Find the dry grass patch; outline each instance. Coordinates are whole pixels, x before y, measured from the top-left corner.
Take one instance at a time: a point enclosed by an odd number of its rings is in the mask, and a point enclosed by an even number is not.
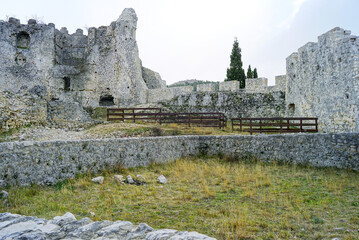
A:
[[[164,165],[153,165],[145,168],[123,169],[116,171],[116,174],[135,176],[140,173],[146,180],[147,184],[139,186],[118,184],[113,178],[113,173],[105,173],[105,182],[101,185],[92,183],[90,174],[76,179],[62,182],[50,187],[37,186],[27,187],[14,187],[7,190],[10,195],[8,203],[1,204],[0,211],[51,218],[69,211],[75,214],[78,218],[89,217],[93,220],[126,220],[137,224],[144,221],[155,228],[171,228],[190,231],[197,231],[221,239],[329,239],[337,237],[341,239],[359,239],[359,203],[358,192],[359,188],[358,173],[349,171],[333,169],[321,169],[254,162],[228,161],[224,159],[203,157],[199,158],[183,159]],[[165,185],[158,184],[156,180],[161,173],[170,181]],[[93,211],[96,215],[92,217],[89,213]]]

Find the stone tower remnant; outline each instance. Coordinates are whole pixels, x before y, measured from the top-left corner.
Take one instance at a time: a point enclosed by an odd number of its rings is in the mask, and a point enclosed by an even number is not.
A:
[[[39,87],[45,89],[46,101],[56,100],[66,102],[79,102],[81,106],[92,107],[113,105],[120,106],[126,106],[145,103],[147,99],[147,88],[160,88],[165,87],[165,83],[157,73],[143,67],[139,55],[136,39],[137,16],[133,9],[125,9],[117,20],[108,26],[102,26],[98,28],[89,28],[87,37],[80,28],[73,34],[68,34],[67,28],[56,29],[54,24],[37,24],[35,20],[29,20],[28,24],[20,24],[19,20],[10,17],[8,22],[0,21],[0,91],[16,92]]]
[[[359,132],[359,37],[350,34],[352,32],[337,27],[318,37],[318,43],[308,43],[292,54],[286,59],[287,77],[286,99],[287,113],[290,116],[297,116],[318,117],[319,121],[319,130],[326,132]]]

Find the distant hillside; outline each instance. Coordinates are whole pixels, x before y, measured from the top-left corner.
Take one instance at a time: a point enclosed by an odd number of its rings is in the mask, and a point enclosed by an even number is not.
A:
[[[204,80],[190,79],[189,80],[185,80],[179,81],[170,85],[166,86],[170,88],[171,87],[189,86],[193,86],[194,90],[195,92],[198,84],[204,84],[215,83],[217,88],[217,85],[219,85],[219,82],[208,81]]]

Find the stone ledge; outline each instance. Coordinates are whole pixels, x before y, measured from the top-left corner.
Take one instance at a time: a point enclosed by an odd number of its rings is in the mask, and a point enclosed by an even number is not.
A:
[[[195,232],[180,231],[169,229],[154,230],[153,228],[144,223],[142,223],[137,226],[127,221],[118,221],[114,222],[108,221],[93,222],[88,218],[84,218],[80,220],[76,220],[75,216],[69,212],[61,216],[54,217],[51,221],[42,218],[32,217],[28,217],[16,214],[6,213],[0,213],[0,239],[87,239],[125,239],[130,240],[134,239],[139,240],[172,239],[183,240],[187,239],[196,240],[215,240],[215,239],[199,233]]]

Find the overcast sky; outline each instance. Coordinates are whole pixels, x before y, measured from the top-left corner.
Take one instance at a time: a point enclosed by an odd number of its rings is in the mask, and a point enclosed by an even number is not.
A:
[[[55,23],[56,28],[67,27],[71,34],[78,28],[106,26],[119,17],[124,8],[133,7],[138,15],[137,34],[137,40],[143,65],[160,73],[163,79],[169,84],[180,80],[193,79],[216,81],[224,81],[234,38],[237,37],[242,51],[242,59],[246,71],[249,64],[258,69],[259,77],[267,77],[270,84],[274,84],[274,76],[285,74],[285,58],[309,41],[317,41],[317,37],[333,28],[338,26],[352,31],[353,35],[359,35],[359,0],[200,0],[67,0],[16,0],[0,0],[1,4],[0,13],[0,19],[5,20],[9,15],[20,19],[22,23],[26,23],[27,19],[36,16],[47,23]]]

